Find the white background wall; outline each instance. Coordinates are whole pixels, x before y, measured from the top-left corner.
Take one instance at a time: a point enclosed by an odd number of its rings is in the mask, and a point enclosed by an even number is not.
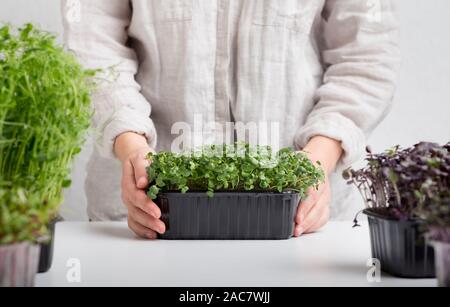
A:
[[[450,41],[448,31],[450,27],[450,0],[395,0],[399,8],[402,28],[402,41],[403,63],[398,90],[392,112],[376,131],[369,142],[375,150],[379,151],[397,144],[408,146],[422,140],[433,141],[444,143],[450,141],[450,101],[449,97],[450,85]],[[42,28],[58,33],[62,31],[59,0],[0,0],[0,20],[17,24],[32,22],[40,24]],[[83,189],[83,184],[85,173],[85,166],[91,150],[92,145],[88,144],[85,150],[78,159],[75,165],[73,174],[74,184],[66,193],[66,202],[63,209],[63,215],[68,219],[85,219],[85,199]]]

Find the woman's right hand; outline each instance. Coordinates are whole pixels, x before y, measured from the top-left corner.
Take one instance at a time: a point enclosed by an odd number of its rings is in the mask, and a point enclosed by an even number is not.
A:
[[[152,151],[147,144],[145,137],[132,133],[124,133],[116,139],[115,148],[116,154],[121,161],[123,167],[121,184],[122,194],[122,200],[128,209],[128,224],[130,229],[140,237],[150,239],[156,239],[158,233],[163,234],[166,230],[164,223],[160,220],[161,216],[161,211],[157,205],[147,196],[146,190],[148,187],[147,172],[146,170],[149,165],[147,158],[148,153]]]

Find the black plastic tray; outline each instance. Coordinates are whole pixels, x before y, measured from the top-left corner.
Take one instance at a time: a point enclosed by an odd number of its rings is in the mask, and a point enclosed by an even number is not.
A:
[[[48,242],[42,243],[40,245],[40,252],[38,269],[38,273],[45,273],[49,271],[51,267],[53,259],[54,249],[54,240],[56,223],[57,223],[63,220],[62,218],[58,217],[51,222],[49,226],[49,233],[50,239]]]
[[[426,243],[425,235],[421,229],[422,223],[419,221],[403,221],[385,218],[369,210],[363,212],[368,216],[370,229],[372,256],[380,261],[382,271],[398,277],[409,278],[435,278],[434,252],[433,248]]]
[[[162,220],[166,225],[167,230],[165,234],[159,236],[160,239],[179,240],[277,240],[288,239],[293,236],[295,216],[300,200],[298,194],[290,192],[286,193],[215,193],[213,197],[209,197],[204,193],[161,193],[156,201],[162,212]]]

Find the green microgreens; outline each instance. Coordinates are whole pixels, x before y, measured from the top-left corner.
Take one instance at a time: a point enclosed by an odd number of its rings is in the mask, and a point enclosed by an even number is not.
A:
[[[176,153],[164,152],[157,154],[150,153],[148,157],[152,165],[148,168],[149,183],[151,182],[148,194],[150,198],[156,199],[159,193],[165,191],[178,191],[184,193],[191,191],[206,191],[211,198],[217,191],[232,191],[275,192],[294,191],[304,197],[310,187],[318,187],[325,177],[322,170],[314,165],[304,153],[296,152],[289,148],[283,149],[276,154],[272,154],[271,148],[267,146],[260,146],[252,147],[247,144],[236,144],[234,145],[214,145],[206,146],[199,150]]]
[[[70,171],[69,166],[75,155],[79,153],[84,140],[84,136],[90,124],[91,117],[90,94],[94,85],[93,78],[95,71],[83,69],[73,54],[66,51],[56,43],[54,35],[37,29],[30,24],[18,29],[7,25],[0,28],[0,188],[3,194],[16,194],[18,190],[23,188],[31,192],[20,195],[28,195],[31,202],[54,204],[61,196],[62,189],[70,185],[69,175]],[[14,212],[14,203],[18,198],[1,199],[1,214],[0,237],[3,243],[10,242],[4,238],[30,238],[26,235],[16,236],[10,226],[3,224],[6,216],[24,216],[26,211],[23,206]],[[42,211],[47,212],[47,207],[42,205]],[[14,219],[8,218],[9,222],[13,223]]]

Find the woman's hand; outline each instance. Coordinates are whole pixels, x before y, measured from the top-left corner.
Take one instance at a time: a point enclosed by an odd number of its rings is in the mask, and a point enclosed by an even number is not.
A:
[[[295,220],[296,224],[294,232],[295,237],[314,232],[320,229],[329,221],[330,215],[331,190],[329,181],[329,177],[334,170],[343,153],[341,145],[339,141],[320,136],[318,136],[311,139],[307,146],[303,150],[313,162],[320,161],[321,166],[325,173],[325,180],[319,187],[319,189],[311,188],[308,193],[308,198],[300,204]]]
[[[162,234],[166,231],[164,223],[160,220],[161,216],[161,212],[159,208],[147,195],[146,190],[148,186],[147,174],[146,169],[149,165],[147,158],[148,153],[152,151],[147,144],[145,137],[132,133],[126,133],[116,138],[115,149],[116,154],[122,162],[123,169],[121,186],[122,192],[122,200],[128,209],[128,225],[132,231],[142,238],[153,239],[157,239],[157,233]]]

